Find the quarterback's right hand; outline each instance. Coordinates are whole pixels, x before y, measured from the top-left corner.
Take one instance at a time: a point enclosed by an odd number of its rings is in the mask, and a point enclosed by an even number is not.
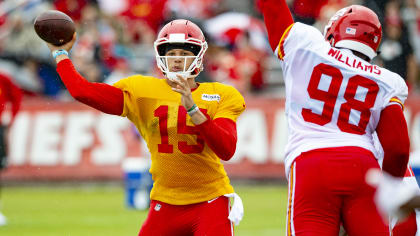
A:
[[[63,45],[57,46],[50,43],[47,43],[48,48],[53,52],[53,51],[62,49],[67,51],[68,52],[70,51],[73,46],[75,42],[77,37],[77,33],[75,32],[73,36],[72,40]],[[56,60],[58,64],[58,62],[63,59],[68,58],[66,55],[59,55],[61,56],[57,56]]]

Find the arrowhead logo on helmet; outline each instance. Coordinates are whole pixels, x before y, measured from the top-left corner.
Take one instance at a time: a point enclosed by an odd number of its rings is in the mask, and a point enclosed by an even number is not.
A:
[[[324,37],[333,47],[350,49],[361,53],[372,59],[377,56],[377,52],[382,36],[382,28],[376,13],[366,7],[359,5],[353,5],[348,7],[347,7],[340,10],[331,18],[324,30]]]
[[[203,57],[208,47],[203,33],[197,25],[190,21],[182,19],[177,19],[166,24],[160,31],[154,44],[157,66],[163,72],[165,76],[171,79],[175,79],[177,74],[188,77],[196,77],[203,69]],[[193,52],[194,56],[178,56],[184,58],[184,68],[182,71],[172,72],[168,66],[168,59],[172,56],[166,56],[165,53],[174,48],[181,48]],[[187,58],[192,58],[194,59],[187,69]]]

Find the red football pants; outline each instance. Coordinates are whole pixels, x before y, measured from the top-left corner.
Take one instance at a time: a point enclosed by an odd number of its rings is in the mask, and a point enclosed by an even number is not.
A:
[[[318,149],[302,153],[292,165],[289,175],[289,196],[286,231],[287,235],[308,236],[338,236],[341,221],[349,236],[389,236],[389,230],[379,214],[373,201],[374,189],[365,183],[365,174],[369,168],[379,168],[378,163],[370,151],[356,147],[341,147],[333,148]]]
[[[412,213],[411,213],[409,217],[403,221],[398,223],[397,224],[393,229],[392,232],[392,236],[415,236],[417,231],[416,213],[414,212]]]
[[[212,201],[188,205],[171,205],[158,201],[152,200],[149,211],[148,216],[139,233],[139,236],[205,236],[233,236],[233,225],[228,218],[230,207],[230,203],[229,198],[222,196]]]

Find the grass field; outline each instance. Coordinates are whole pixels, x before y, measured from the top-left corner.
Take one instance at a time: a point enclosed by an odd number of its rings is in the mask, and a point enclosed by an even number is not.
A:
[[[122,186],[112,185],[93,185],[95,186],[61,187],[4,187],[2,194],[3,212],[8,218],[8,225],[0,227],[0,235],[5,236],[83,236],[114,236],[137,235],[139,229],[146,216],[147,211],[129,210],[124,205],[124,192]],[[284,185],[272,186],[244,185],[235,186],[237,192],[241,197],[244,203],[245,209],[244,219],[235,230],[235,235],[244,236],[261,236],[284,235],[285,216],[287,200],[287,189]]]

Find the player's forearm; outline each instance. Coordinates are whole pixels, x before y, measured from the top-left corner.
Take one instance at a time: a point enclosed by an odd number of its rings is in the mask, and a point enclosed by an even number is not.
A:
[[[262,12],[264,17],[264,21],[267,29],[268,34],[269,42],[273,51],[276,49],[283,34],[288,27],[294,22],[290,11],[287,5],[285,0],[262,0]]]
[[[206,143],[217,156],[221,159],[225,161],[230,160],[234,153],[236,148],[237,137],[236,132],[236,123],[230,119],[224,118],[218,118],[214,120],[209,119],[205,122],[201,124],[196,126],[200,133],[204,138]]]
[[[123,92],[119,89],[109,85],[100,83],[92,83],[83,78],[75,69],[72,63],[69,59],[66,58],[62,60],[58,60],[57,71],[61,78],[63,82],[69,91],[72,96],[77,100],[87,105],[106,113],[116,115],[121,115],[123,111],[124,99]]]
[[[198,111],[196,112],[189,117],[191,117],[191,121],[195,124],[193,125],[199,125],[207,121],[208,119],[209,118],[205,116],[201,111]]]
[[[387,172],[393,176],[398,177],[403,177],[406,171],[409,158],[410,144],[406,122],[401,108],[399,105],[390,105],[381,112],[381,117],[376,130],[380,141],[384,151],[384,157],[382,169]]]

